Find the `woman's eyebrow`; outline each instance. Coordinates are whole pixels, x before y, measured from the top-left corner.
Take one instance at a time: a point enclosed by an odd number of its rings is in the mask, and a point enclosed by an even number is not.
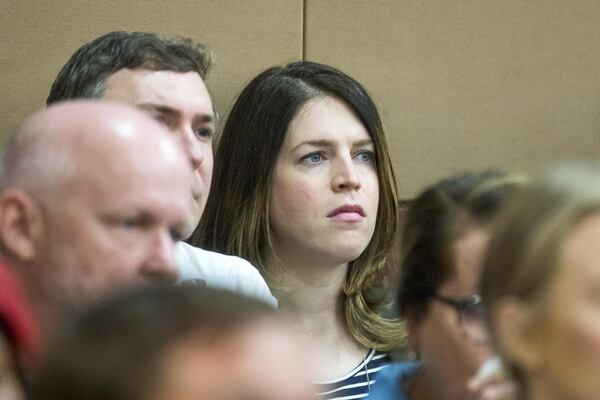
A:
[[[310,140],[304,141],[295,146],[292,150],[293,151],[304,145],[309,145],[317,147],[332,147],[336,144],[334,142],[330,140],[318,139],[316,140]]]
[[[373,145],[373,140],[370,138],[366,139],[363,139],[353,142],[353,147],[359,147],[364,146]]]
[[[295,146],[292,150],[293,151],[304,145],[309,145],[317,147],[334,147],[336,141],[320,139],[316,140],[310,140],[304,141]],[[366,139],[361,139],[353,142],[351,147],[359,147],[364,146],[373,145],[373,140],[370,138]]]

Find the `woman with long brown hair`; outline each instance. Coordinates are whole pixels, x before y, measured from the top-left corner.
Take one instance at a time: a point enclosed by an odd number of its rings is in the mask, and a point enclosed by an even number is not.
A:
[[[383,266],[396,229],[397,191],[386,139],[377,109],[364,88],[355,80],[333,67],[310,62],[296,62],[283,67],[270,68],[253,79],[242,92],[233,107],[224,128],[216,155],[212,187],[204,217],[194,237],[195,243],[205,248],[246,258],[260,270],[278,301],[280,310],[305,338],[319,386],[318,391],[324,399],[351,396],[366,397],[376,374],[387,361],[384,351],[397,347],[406,336],[399,322],[381,317],[377,312],[381,299],[370,296],[376,276]]]

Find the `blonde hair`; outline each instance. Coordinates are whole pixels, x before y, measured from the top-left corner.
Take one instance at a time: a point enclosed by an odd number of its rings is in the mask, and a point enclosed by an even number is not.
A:
[[[600,212],[600,163],[578,163],[559,165],[549,170],[541,177],[519,191],[499,216],[489,241],[487,254],[484,259],[481,283],[481,290],[487,323],[495,346],[500,355],[507,357],[499,343],[492,311],[494,306],[503,298],[514,298],[536,310],[536,318],[544,319],[548,287],[556,275],[563,241],[584,218]],[[507,366],[514,377],[523,384],[526,383],[523,370],[513,360],[507,359]]]

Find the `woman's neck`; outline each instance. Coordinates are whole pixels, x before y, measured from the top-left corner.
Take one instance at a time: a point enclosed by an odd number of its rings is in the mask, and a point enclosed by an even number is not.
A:
[[[307,350],[312,353],[313,367],[318,381],[328,381],[339,377],[348,372],[362,361],[367,351],[361,345],[357,343],[348,330],[342,310],[341,295],[349,264],[323,266],[316,266],[291,265],[287,263],[280,269],[285,276],[279,277],[282,284],[282,289],[272,288],[273,293],[278,300],[280,312],[293,328],[297,332],[305,339]]]
[[[300,331],[309,336],[312,332],[316,335],[322,334],[324,329],[329,330],[338,328],[342,324],[340,312],[340,299],[348,268],[348,263],[337,266],[312,266],[291,265],[287,263],[282,268],[278,268],[284,276],[275,278],[281,283],[281,289],[273,288],[273,292],[279,303],[279,310],[292,324],[297,325]]]

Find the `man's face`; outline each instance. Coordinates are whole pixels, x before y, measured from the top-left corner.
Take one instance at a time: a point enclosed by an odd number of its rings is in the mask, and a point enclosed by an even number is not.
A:
[[[96,154],[80,155],[77,171],[41,203],[44,227],[39,246],[41,250],[37,262],[47,274],[45,287],[62,292],[54,294],[67,304],[95,298],[110,290],[145,280],[174,281],[177,275],[174,254],[174,245],[188,230],[187,222],[190,212],[189,192],[190,172],[177,146],[164,134],[162,144],[157,136],[145,131],[150,139],[145,143],[140,140],[111,149],[102,149]]]
[[[212,137],[215,129],[215,119],[212,102],[206,86],[199,75],[195,72],[154,71],[141,69],[122,69],[110,76],[106,81],[107,87],[102,98],[129,103],[138,107],[166,126],[177,137],[190,161],[193,171],[193,180],[187,196],[194,206],[188,217],[191,230],[185,233],[184,238],[190,235],[197,224],[203,212],[210,189],[213,166]]]

